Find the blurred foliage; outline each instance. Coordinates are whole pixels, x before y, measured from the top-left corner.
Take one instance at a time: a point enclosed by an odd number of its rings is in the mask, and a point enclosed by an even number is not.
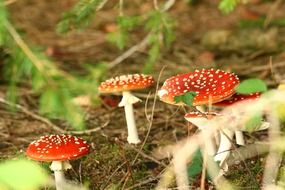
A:
[[[192,180],[190,181],[194,181],[195,177],[201,173],[203,168],[203,156],[200,149],[198,149],[194,154],[190,164],[188,165],[187,169],[188,177]]]
[[[64,13],[63,14],[61,20],[58,25],[57,30],[60,33],[65,33],[73,29],[80,29],[89,25],[93,18],[94,18],[97,11],[106,1],[107,0],[81,0],[77,2],[77,4],[71,10]]]
[[[117,18],[117,22],[118,28],[116,31],[108,33],[107,39],[112,43],[113,43],[121,50],[125,48],[129,35],[129,31],[133,29],[138,25],[140,21],[140,17],[136,16],[120,16]]]
[[[16,190],[30,190],[35,189],[33,190],[39,189],[39,187],[43,185],[48,181],[48,177],[47,174],[39,165],[32,161],[21,159],[17,160],[11,160],[0,163],[0,189],[3,190],[7,190],[11,189]]]
[[[258,131],[259,126],[262,124],[262,118],[263,120],[262,114],[260,111],[259,113],[255,113],[251,115],[245,123],[245,126],[244,127],[247,132],[251,132]]]
[[[244,19],[239,21],[239,27],[244,29],[245,28],[263,28],[264,26],[265,20],[266,22],[266,17],[264,16],[257,19],[253,20],[246,20]],[[274,19],[270,21],[269,26],[285,27],[285,18],[276,18],[278,19]]]
[[[221,0],[219,5],[219,9],[224,13],[227,14],[231,12],[235,9],[239,2],[240,3],[245,3],[248,1],[246,0]]]
[[[74,76],[58,68],[56,64],[51,61],[43,54],[41,50],[35,48],[31,48],[23,41],[21,37],[10,23],[6,9],[3,5],[3,0],[0,0],[0,38],[1,46],[8,54],[7,58],[4,60],[5,66],[5,72],[4,76],[7,81],[9,81],[9,87],[6,94],[6,98],[10,101],[14,103],[17,101],[18,93],[18,87],[23,85],[31,87],[35,94],[39,95],[39,107],[40,113],[52,118],[57,118],[66,120],[69,124],[78,129],[82,129],[84,126],[84,113],[81,108],[73,103],[73,98],[81,94],[87,94],[95,100],[97,99],[97,90],[98,82],[102,74],[105,73],[104,63],[93,66],[88,66],[85,76]]]
[[[242,81],[235,89],[235,91],[240,94],[249,94],[257,92],[263,92],[267,91],[267,86],[264,81],[259,79],[252,78]]]

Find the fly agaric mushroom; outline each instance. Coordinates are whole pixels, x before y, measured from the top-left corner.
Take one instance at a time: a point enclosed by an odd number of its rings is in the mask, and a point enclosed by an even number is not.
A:
[[[257,92],[258,93],[254,93],[247,95],[239,94],[235,94],[228,99],[225,100],[217,103],[213,104],[213,106],[222,107],[227,107],[233,105],[237,103],[244,103],[245,101],[248,102],[252,100],[254,100],[260,97],[261,93]],[[235,131],[236,143],[239,145],[245,145],[245,144],[242,131],[241,130],[237,130]]]
[[[39,161],[52,162],[50,169],[54,172],[56,187],[57,190],[62,190],[62,184],[65,180],[64,175],[64,171],[71,168],[69,161],[75,159],[79,158],[89,153],[90,147],[85,140],[74,136],[62,134],[63,135],[51,135],[43,136],[38,140],[33,141],[27,148],[26,155],[31,159]]]
[[[235,74],[226,72],[221,70],[207,69],[200,70],[196,70],[193,72],[178,75],[170,78],[166,80],[161,88],[158,92],[158,97],[159,95],[161,101],[171,104],[181,105],[181,102],[175,104],[174,97],[177,96],[182,95],[188,92],[194,92],[197,94],[194,98],[193,105],[195,106],[219,102],[228,98],[234,94],[234,89],[239,83],[239,79]]]
[[[131,90],[135,90],[142,89],[146,88],[154,84],[154,79],[153,77],[149,75],[139,74],[134,74],[130,75],[124,75],[109,79],[104,82],[102,82],[98,88],[99,92],[102,93],[111,93],[122,92],[123,97],[119,104],[119,107],[123,107],[124,105],[126,121],[128,130],[128,137],[127,139],[128,143],[132,144],[136,144],[140,143],[140,140],[138,136],[137,128],[135,122],[133,108],[133,104],[137,102],[142,101],[141,100],[130,93]]]
[[[218,115],[217,113],[211,112],[205,112],[203,113],[195,111],[194,112],[190,112],[186,114],[185,114],[184,118],[189,122],[193,124],[199,128],[202,132],[205,137],[205,139],[208,139],[205,142],[205,146],[207,153],[211,156],[215,155],[216,153],[216,146],[213,138],[212,138],[205,133],[206,128],[210,127],[206,125],[207,121],[213,117]]]

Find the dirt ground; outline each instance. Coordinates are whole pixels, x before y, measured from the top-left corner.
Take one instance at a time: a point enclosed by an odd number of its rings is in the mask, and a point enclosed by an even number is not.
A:
[[[285,79],[285,54],[284,47],[285,25],[274,25],[266,27],[243,27],[239,26],[241,19],[255,20],[263,16],[273,19],[285,18],[284,3],[273,9],[274,1],[251,1],[247,4],[240,6],[232,13],[228,15],[224,15],[217,9],[218,1],[200,1],[196,4],[189,6],[182,0],[177,2],[169,11],[176,22],[176,39],[170,49],[164,50],[161,58],[155,65],[153,76],[157,79],[160,72],[164,66],[159,85],[167,78],[173,75],[198,68],[219,68],[237,73],[241,79],[249,77],[257,77],[265,80],[270,88],[274,88],[280,81]],[[88,129],[103,127],[99,131],[79,135],[90,142],[92,146],[91,154],[83,159],[72,162],[74,169],[68,172],[68,178],[88,185],[90,189],[151,189],[155,187],[161,173],[169,162],[170,158],[159,160],[154,154],[157,148],[172,144],[195,132],[195,128],[187,124],[183,117],[186,110],[173,106],[164,104],[158,100],[154,102],[155,87],[150,89],[151,94],[146,104],[147,91],[136,93],[144,101],[135,105],[135,114],[140,137],[147,138],[144,147],[126,145],[126,127],[123,109],[106,105],[87,108],[86,120]],[[81,68],[85,62],[95,63],[102,60],[111,61],[123,53],[106,41],[106,26],[115,23],[115,18],[117,14],[112,3],[108,4],[98,15],[90,27],[81,32],[75,32],[65,35],[60,35],[55,32],[55,28],[62,13],[72,7],[74,0],[54,1],[20,0],[9,5],[12,21],[27,41],[42,48],[61,68],[71,72]],[[23,89],[20,103],[23,107],[15,112],[11,112],[4,103],[0,103],[0,159],[6,159],[24,155],[25,149],[31,141],[45,134],[50,134],[55,132],[43,117],[38,118],[37,112],[36,99],[28,89]],[[258,189],[262,174],[262,167],[263,161],[260,156],[234,166],[227,177],[233,181],[239,188]],[[140,72],[147,57],[147,51],[141,51],[136,53],[110,70],[105,74],[109,77],[121,74]],[[142,13],[152,8],[152,4],[146,1],[135,0],[125,9],[126,14]],[[132,43],[129,47],[139,42],[147,34],[142,31],[135,31],[131,38]],[[266,138],[266,132],[255,134],[246,134],[247,143],[253,143],[256,138]],[[53,120],[53,123],[66,130],[72,130],[65,122]],[[1,82],[0,94],[4,95],[7,86]],[[153,122],[149,123],[147,117],[151,116],[153,110]],[[273,71],[270,67],[270,57],[272,59]],[[112,96],[117,102],[121,97]],[[151,109],[155,102],[155,108]]]

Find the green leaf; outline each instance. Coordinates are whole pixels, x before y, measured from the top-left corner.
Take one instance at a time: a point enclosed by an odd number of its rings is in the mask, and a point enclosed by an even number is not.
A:
[[[47,175],[43,169],[38,165],[34,162],[27,160],[22,159],[18,160],[13,160],[2,162],[0,165],[0,186],[2,190],[2,186],[8,188],[6,189],[21,190],[25,190],[38,189],[38,188],[46,183],[48,179]]]
[[[152,36],[152,37],[150,41],[151,47],[148,52],[148,59],[143,69],[143,73],[148,74],[152,72],[155,62],[159,59],[160,55],[160,46],[159,42],[158,37],[159,36],[156,35]]]
[[[6,29],[5,24],[8,19],[8,15],[6,7],[3,0],[0,0],[0,46],[4,45],[6,41],[6,39],[8,35],[8,33]]]
[[[261,124],[262,122],[262,115],[261,113],[257,113],[255,114],[248,119],[245,124],[245,130],[249,132],[251,132],[256,131]]]
[[[49,115],[48,116],[56,118],[57,117],[60,115],[63,105],[62,103],[63,103],[61,98],[59,94],[56,90],[52,89],[48,89],[41,95],[40,100],[40,113],[45,114]]]
[[[224,13],[227,14],[233,11],[237,5],[237,0],[221,0],[219,5],[219,9]]]
[[[120,50],[124,49],[124,48],[126,44],[127,38],[128,40],[128,35],[127,33],[122,31],[123,30],[117,30],[119,31],[112,32],[107,34],[107,40],[112,43],[116,45]]]
[[[140,20],[138,16],[119,16],[118,19],[117,24],[118,22],[118,26],[122,29],[126,30],[130,30],[134,28],[134,27],[138,25]]]
[[[80,27],[84,27],[88,26],[96,14],[96,9],[100,6],[103,1],[104,0],[79,0],[75,6],[70,11],[63,13],[62,17],[60,21],[57,26],[57,31],[60,33],[65,33],[73,29],[79,29]]]
[[[248,79],[241,82],[235,89],[236,92],[240,94],[249,94],[257,92],[263,92],[267,91],[267,87],[264,81],[263,81],[259,79],[251,78],[253,79]]]
[[[197,95],[195,92],[188,92],[182,95],[176,96],[174,98],[175,103],[183,102],[185,104],[189,106],[193,106],[194,97]]]
[[[188,165],[187,169],[188,177],[192,179],[196,177],[197,175],[201,173],[203,166],[203,156],[200,150],[200,149],[196,151],[190,164],[191,165]]]

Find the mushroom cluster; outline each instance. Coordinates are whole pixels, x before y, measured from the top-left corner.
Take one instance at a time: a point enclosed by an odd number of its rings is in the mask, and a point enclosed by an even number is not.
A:
[[[186,105],[182,102],[175,103],[175,97],[189,92],[193,92],[197,95],[194,98],[192,104],[201,112],[191,112],[185,115],[185,119],[199,128],[204,133],[204,129],[207,128],[206,124],[208,120],[215,116],[222,116],[219,114],[210,112],[206,112],[197,107],[203,105],[212,105],[216,107],[224,107],[238,103],[259,98],[260,93],[255,93],[248,95],[235,94],[235,88],[239,83],[239,78],[233,73],[227,72],[217,69],[202,69],[187,73],[178,75],[171,77],[164,82],[161,88],[158,92],[158,95],[161,101],[175,105]],[[206,150],[209,155],[215,155],[215,160],[218,161],[223,162],[226,158],[232,145],[231,140],[234,134],[233,132],[227,129],[221,129],[219,136],[220,141],[218,149],[217,151],[214,140],[207,137]],[[244,139],[241,131],[235,131],[237,144],[244,145]]]

